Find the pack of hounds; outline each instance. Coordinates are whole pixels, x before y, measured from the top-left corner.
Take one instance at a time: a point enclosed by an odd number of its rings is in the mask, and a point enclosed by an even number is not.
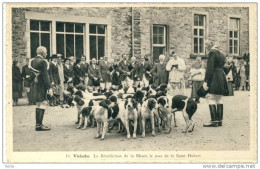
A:
[[[65,92],[65,99],[68,107],[77,106],[77,115],[79,119],[77,129],[87,129],[87,127],[97,127],[97,132],[95,138],[98,139],[104,140],[107,131],[110,133],[114,126],[118,126],[118,133],[122,132],[126,132],[128,140],[132,137],[137,139],[137,134],[141,134],[141,137],[144,138],[147,131],[152,131],[152,136],[156,136],[155,129],[156,127],[160,133],[162,129],[168,135],[172,129],[172,118],[174,118],[174,126],[177,128],[175,116],[175,112],[182,111],[186,126],[182,132],[185,133],[193,131],[195,124],[192,119],[193,114],[197,111],[197,103],[192,99],[183,95],[179,95],[171,96],[167,95],[168,87],[166,84],[162,84],[156,88],[152,86],[144,87],[125,87],[121,86],[116,90],[111,90],[102,94],[100,93],[88,93],[84,86],[77,86],[79,87],[70,86]]]

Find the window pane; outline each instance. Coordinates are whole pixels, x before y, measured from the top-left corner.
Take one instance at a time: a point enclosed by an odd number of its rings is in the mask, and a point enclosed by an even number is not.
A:
[[[74,35],[71,35],[67,34],[66,37],[66,56],[74,56]]]
[[[194,38],[194,53],[198,53],[198,38]]]
[[[105,37],[101,36],[99,36],[98,39],[98,60],[100,57],[104,57],[105,51]]]
[[[90,36],[90,59],[95,58],[97,57],[96,48],[97,47],[96,40],[96,36]]]
[[[56,31],[59,32],[64,32],[64,23],[57,22],[56,25]]]
[[[31,56],[32,58],[36,56],[37,54],[36,55],[36,50],[39,45],[39,33],[30,33],[30,38],[31,52]]]
[[[153,35],[155,36],[156,35],[158,31],[158,27],[157,26],[153,26]]]
[[[232,38],[233,36],[233,31],[229,31],[229,37]]]
[[[64,24],[66,25],[66,32],[74,32],[74,24],[72,23],[68,23]]]
[[[98,34],[105,34],[105,25],[97,25],[98,29]]]
[[[204,16],[203,15],[199,15],[199,26],[204,26]]]
[[[83,33],[83,24],[75,24],[75,32],[78,33]]]
[[[194,26],[198,26],[199,16],[198,15],[194,15]]]
[[[47,57],[51,56],[50,55],[50,34],[48,33],[41,33],[41,46],[42,46],[46,47],[47,51]]]
[[[238,31],[234,31],[234,38],[238,38]]]
[[[199,41],[199,53],[203,53],[204,51],[204,38],[200,38]]]
[[[236,40],[234,40],[234,47],[238,47],[238,41]]]
[[[90,33],[96,34],[96,25],[89,25],[89,29]]]
[[[229,46],[232,47],[233,45],[232,40],[229,40]]]
[[[70,56],[65,56],[64,53],[65,55],[64,50],[64,34],[56,34],[56,49],[57,53],[58,53],[62,54],[64,57],[68,57]]]
[[[30,23],[30,30],[39,30],[39,21],[37,21],[31,20]]]
[[[202,29],[199,30],[199,35],[202,36],[204,36],[204,30]]]
[[[76,47],[75,45],[76,51],[76,57],[80,57],[83,53],[83,35],[77,35],[75,36],[76,40],[75,38]]]
[[[163,37],[161,36],[159,37],[158,38],[158,44],[164,44],[163,39]]]
[[[234,47],[234,54],[238,54],[238,48],[236,47]]]
[[[198,29],[194,29],[194,35],[198,35]]]
[[[159,34],[162,35],[164,34],[164,27],[159,27]]]
[[[49,22],[45,22],[41,21],[40,26],[41,24],[41,31],[50,31],[50,23]]]
[[[229,48],[229,53],[232,54],[233,54],[232,51],[232,47]]]

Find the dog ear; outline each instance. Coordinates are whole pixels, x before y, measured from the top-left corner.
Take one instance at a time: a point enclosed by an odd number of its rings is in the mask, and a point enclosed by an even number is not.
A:
[[[137,108],[137,100],[136,102],[133,98],[133,107],[136,108]]]
[[[78,104],[79,106],[83,106],[85,104],[84,100],[82,100],[80,99]]]
[[[104,108],[108,109],[108,106],[106,100],[104,100],[100,102],[99,105],[100,106]]]

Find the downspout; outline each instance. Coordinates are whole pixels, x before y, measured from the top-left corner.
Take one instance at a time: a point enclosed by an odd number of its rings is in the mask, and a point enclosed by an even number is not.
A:
[[[134,16],[133,7],[131,7],[132,19],[132,26],[131,24],[132,28],[132,38],[131,36],[132,40],[132,57],[134,57]]]

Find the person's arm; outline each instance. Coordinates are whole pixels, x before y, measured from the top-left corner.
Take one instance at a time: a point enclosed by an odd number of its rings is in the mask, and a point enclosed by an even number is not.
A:
[[[53,79],[53,67],[51,63],[50,62],[50,66],[48,72],[49,76],[49,80],[51,84],[54,82]],[[46,69],[47,71],[47,67],[46,65]],[[45,63],[45,62],[44,61],[44,63]]]
[[[215,61],[215,54],[214,52],[210,52],[208,58],[207,63],[207,67],[205,75],[204,82],[208,83],[207,84],[207,86],[209,86],[212,80],[213,73]]]
[[[172,61],[170,59],[166,65],[166,69],[167,71],[171,71],[172,69]]]
[[[98,72],[98,76],[101,80],[102,76],[102,64],[99,64],[98,68],[99,66]]]

